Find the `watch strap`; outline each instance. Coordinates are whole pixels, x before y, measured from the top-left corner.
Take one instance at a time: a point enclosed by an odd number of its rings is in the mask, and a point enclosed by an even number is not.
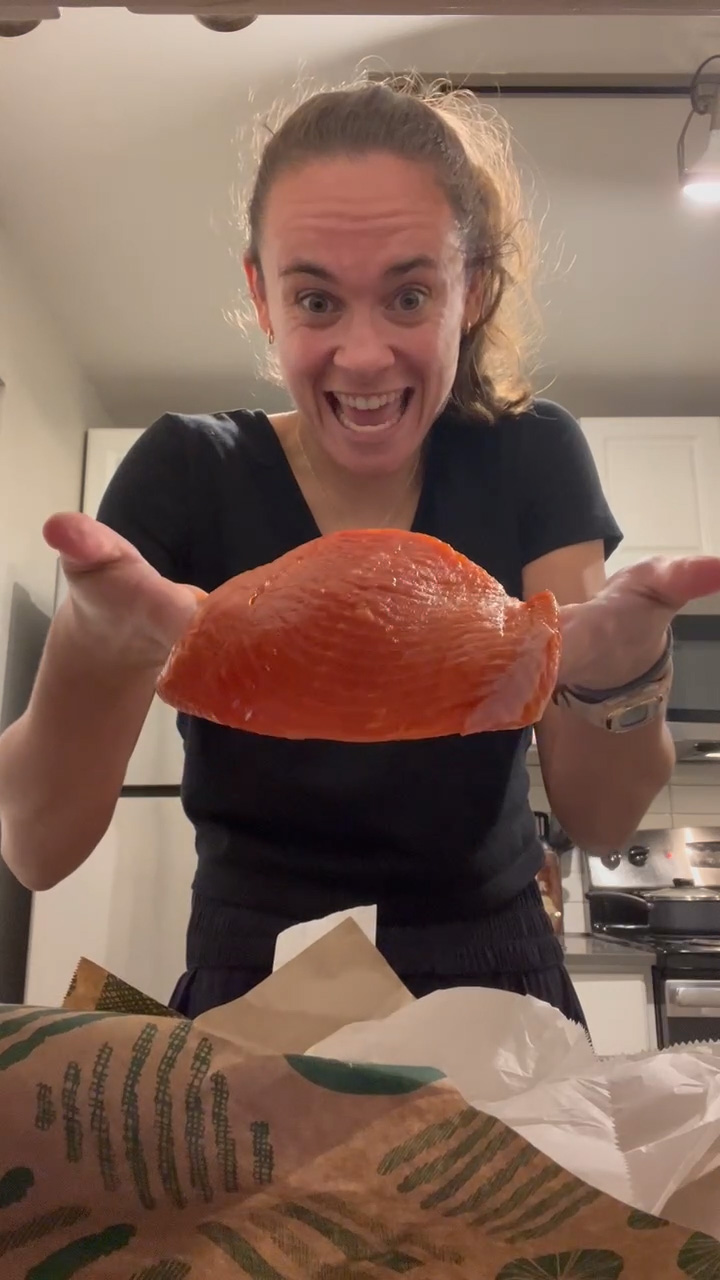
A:
[[[659,681],[665,674],[672,661],[673,647],[673,632],[668,626],[665,648],[656,662],[644,673],[621,686],[601,690],[591,689],[581,686],[563,684],[557,685],[553,695],[553,701],[558,702],[566,692],[571,694],[575,700],[592,705],[616,700],[634,694]]]
[[[657,718],[665,708],[671,687],[673,671],[672,656],[672,634],[669,628],[664,652],[655,664],[639,677],[613,689],[597,690],[558,684],[552,696],[555,704],[566,708],[595,726],[613,733],[623,733],[639,728]]]

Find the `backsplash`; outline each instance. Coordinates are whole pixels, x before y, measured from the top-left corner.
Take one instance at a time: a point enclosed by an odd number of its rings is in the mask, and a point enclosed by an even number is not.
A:
[[[720,826],[720,762],[678,764],[675,768],[670,785],[664,788],[655,799],[640,824],[640,829],[671,826]],[[544,789],[539,765],[529,765],[531,789],[530,800],[533,810],[549,811],[548,800]]]
[[[674,770],[671,782],[656,798],[641,823],[640,829],[674,826],[720,826],[720,763],[709,762],[704,764],[678,764]],[[585,893],[580,855],[575,851],[561,858],[564,907],[564,929],[567,934],[581,934],[586,932]],[[539,765],[529,765],[531,786],[530,800],[532,809],[547,812],[549,808]]]

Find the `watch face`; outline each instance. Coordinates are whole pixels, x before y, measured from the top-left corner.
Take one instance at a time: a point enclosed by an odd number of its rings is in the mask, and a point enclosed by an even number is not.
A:
[[[639,727],[655,719],[664,701],[663,697],[656,696],[642,702],[628,706],[616,712],[608,718],[608,727],[614,732],[625,732]]]

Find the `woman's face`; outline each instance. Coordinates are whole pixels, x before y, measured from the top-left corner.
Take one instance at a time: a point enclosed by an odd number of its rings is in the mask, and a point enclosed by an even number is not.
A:
[[[399,468],[414,454],[449,397],[455,377],[462,328],[477,319],[480,305],[479,286],[469,288],[459,232],[449,205],[430,168],[380,152],[367,157],[322,159],[282,174],[270,189],[261,234],[261,275],[248,263],[246,269],[261,326],[274,334],[278,361],[287,387],[309,432],[338,465],[361,474],[384,474]]]

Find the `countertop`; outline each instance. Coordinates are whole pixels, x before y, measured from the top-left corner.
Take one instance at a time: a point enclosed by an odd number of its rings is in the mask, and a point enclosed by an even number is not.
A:
[[[568,967],[570,970],[591,969],[615,970],[629,972],[645,971],[652,967],[655,961],[655,951],[650,941],[643,947],[630,947],[616,940],[603,938],[593,935],[569,935],[564,936],[562,942]]]

